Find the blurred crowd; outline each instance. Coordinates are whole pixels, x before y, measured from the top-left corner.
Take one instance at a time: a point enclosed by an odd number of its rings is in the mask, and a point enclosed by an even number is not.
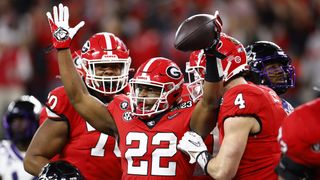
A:
[[[70,26],[76,25],[79,21],[84,20],[86,24],[80,31],[72,43],[72,49],[79,49],[89,36],[97,32],[106,31],[112,32],[124,40],[130,50],[132,61],[132,67],[135,68],[150,57],[163,56],[175,60],[183,70],[190,53],[183,53],[176,50],[173,46],[174,35],[178,25],[186,18],[197,13],[209,13],[213,14],[215,10],[219,10],[223,21],[223,31],[237,38],[245,45],[258,40],[266,40],[275,42],[292,58],[296,71],[296,87],[289,91],[284,98],[295,106],[310,100],[319,95],[313,89],[314,85],[320,88],[320,0],[314,0],[193,0],[67,0],[63,1],[35,0],[0,0],[0,7],[0,113],[1,117],[9,102],[23,94],[33,95],[44,103],[49,91],[62,84],[58,77],[58,67],[55,50],[50,50],[51,37],[49,27],[45,13],[51,10],[52,6],[62,2],[70,8]]]

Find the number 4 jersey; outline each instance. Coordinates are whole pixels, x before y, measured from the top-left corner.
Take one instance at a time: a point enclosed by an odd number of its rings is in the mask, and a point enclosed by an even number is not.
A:
[[[123,95],[118,95],[107,107],[109,111],[112,115],[116,123],[119,136],[119,146],[121,153],[121,163],[123,171],[123,179],[185,179],[191,179],[194,168],[194,165],[189,164],[189,157],[177,149],[177,144],[185,132],[190,129],[189,126],[190,118],[192,113],[193,107],[186,104],[159,115],[153,119],[148,121],[141,120],[134,116],[132,117],[128,98]]]
[[[280,151],[280,147],[277,141],[278,130],[282,121],[286,117],[286,113],[282,107],[281,100],[274,91],[266,87],[252,84],[242,84],[244,85],[239,85],[230,89],[224,94],[218,118],[218,124],[220,135],[220,141],[223,142],[224,132],[224,120],[229,117],[246,116],[255,117],[259,123],[261,128],[260,132],[254,134],[250,134],[247,143],[244,154],[241,159],[240,164],[235,179],[277,179],[277,175],[275,174],[274,169],[279,161],[281,152]]]
[[[63,87],[58,87],[49,93],[48,99],[46,105],[47,106],[46,111],[48,118],[59,121],[64,120],[68,122],[69,126],[69,141],[58,156],[55,156],[55,158],[68,161],[77,167],[85,178],[90,180],[99,179],[121,179],[122,171],[121,173],[120,158],[119,159],[120,153],[114,138],[105,134],[99,132],[89,125],[76,111],[70,103],[70,102]],[[43,121],[47,118],[42,115],[40,121]]]

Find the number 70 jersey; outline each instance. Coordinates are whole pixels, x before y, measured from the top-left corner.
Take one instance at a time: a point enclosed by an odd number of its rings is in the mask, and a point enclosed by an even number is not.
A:
[[[186,106],[172,110],[163,115],[158,122],[150,121],[146,123],[136,117],[131,117],[130,114],[129,99],[121,94],[115,98],[108,106],[108,110],[112,114],[117,126],[119,137],[119,146],[121,153],[121,163],[123,174],[123,179],[187,179],[191,179],[194,168],[194,165],[189,164],[189,157],[177,149],[178,142],[189,128],[190,117],[192,113],[193,107]]]
[[[59,87],[50,92],[46,105],[46,115],[42,114],[39,122],[44,121],[47,117],[57,121],[67,121],[69,128],[69,136],[68,143],[63,147],[62,152],[54,157],[62,160],[66,160],[77,167],[85,178],[90,180],[101,179],[121,179],[121,175],[122,175],[119,156],[120,156],[119,150],[114,137],[101,133],[88,124],[76,111],[71,104],[63,87]]]

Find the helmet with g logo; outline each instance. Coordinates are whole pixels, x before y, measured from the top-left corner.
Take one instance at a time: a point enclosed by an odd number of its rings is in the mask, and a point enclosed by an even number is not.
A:
[[[176,101],[180,97],[182,89],[181,87],[184,81],[183,75],[179,67],[171,60],[166,58],[161,57],[157,57],[148,60],[140,66],[136,73],[134,77],[129,81],[131,89],[130,97],[131,99],[130,103],[135,115],[140,116],[150,116],[164,111],[170,108]],[[143,97],[139,96],[139,92],[138,87],[141,85],[147,86],[159,89],[160,93],[159,97]],[[148,99],[155,100],[155,102],[150,109],[146,108],[146,102]]]

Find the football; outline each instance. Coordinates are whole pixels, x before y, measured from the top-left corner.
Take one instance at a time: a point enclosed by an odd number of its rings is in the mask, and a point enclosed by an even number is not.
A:
[[[214,39],[216,38],[217,34],[215,31],[215,25],[214,21],[216,17],[216,16],[208,14],[198,14],[188,18],[181,23],[177,31],[176,31],[174,43],[175,48],[182,51],[193,51],[203,49],[211,45]]]

